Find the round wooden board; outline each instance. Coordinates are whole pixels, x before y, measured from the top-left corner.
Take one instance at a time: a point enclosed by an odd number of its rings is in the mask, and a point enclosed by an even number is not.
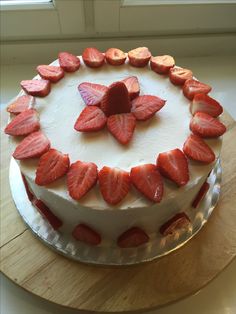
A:
[[[1,202],[1,270],[9,278],[26,290],[47,300],[74,309],[99,312],[114,312],[150,310],[178,300],[194,293],[203,287],[219,274],[233,259],[236,254],[236,234],[235,230],[236,212],[235,206],[236,202],[236,123],[226,112],[223,117],[223,121],[227,126],[228,130],[224,137],[222,152],[222,165],[223,171],[221,196],[218,204],[205,227],[191,240],[181,248],[166,257],[147,263],[133,266],[117,267],[91,266],[72,261],[52,251],[32,235],[31,231],[27,229],[17,212],[10,194],[8,179],[9,153],[7,147],[7,137],[3,135],[1,143],[1,185],[2,189]],[[6,115],[3,116],[2,127],[6,120]]]

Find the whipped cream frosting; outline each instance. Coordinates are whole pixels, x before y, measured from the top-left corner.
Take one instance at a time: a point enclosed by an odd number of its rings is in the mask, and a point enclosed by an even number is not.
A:
[[[142,68],[136,68],[126,64],[115,67],[107,64],[97,69],[92,69],[86,66],[82,62],[79,70],[73,73],[66,73],[65,77],[57,83],[52,85],[51,93],[46,98],[37,98],[35,108],[39,112],[41,128],[51,142],[51,147],[55,148],[64,153],[68,153],[72,163],[78,160],[94,162],[100,170],[103,166],[118,167],[128,171],[135,166],[147,163],[155,163],[158,153],[177,148],[182,149],[184,142],[190,133],[189,126],[191,115],[189,108],[189,100],[183,96],[182,89],[171,84],[167,76],[158,75],[148,67]],[[133,138],[128,145],[121,145],[105,128],[101,131],[90,133],[82,133],[74,130],[74,124],[85,104],[78,90],[78,85],[83,82],[89,82],[107,85],[133,75],[138,77],[140,88],[140,95],[147,94],[154,95],[166,100],[165,106],[151,119],[147,121],[137,121],[136,127]],[[85,197],[79,201],[82,205],[98,209],[117,208],[121,209],[146,206],[151,203],[133,189],[123,201],[115,207],[106,203],[102,198],[97,187],[94,187]],[[166,180],[163,201],[168,197],[174,197],[182,191],[186,191],[202,177],[211,170],[212,165],[204,165],[189,161],[190,181],[186,186],[179,188],[174,184]],[[65,179],[61,179],[45,188],[61,197],[71,200],[65,184]],[[19,161],[22,172],[33,181],[38,160]],[[206,141],[218,157],[221,147],[221,139],[211,139]],[[16,144],[17,140],[12,138],[12,143]],[[59,65],[57,60],[51,65]]]

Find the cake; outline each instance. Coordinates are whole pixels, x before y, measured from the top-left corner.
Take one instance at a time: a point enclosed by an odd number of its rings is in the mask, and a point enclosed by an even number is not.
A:
[[[54,229],[82,243],[86,246],[119,247],[124,251],[133,247],[144,246],[158,238],[172,236],[177,231],[185,232],[192,228],[193,218],[198,214],[198,207],[209,187],[207,179],[220,155],[224,126],[217,117],[223,112],[219,103],[208,95],[211,87],[194,79],[191,71],[176,66],[173,58],[169,56],[152,57],[148,49],[142,47],[132,50],[127,54],[118,49],[111,48],[104,54],[94,48],[87,48],[79,58],[66,52],[59,54],[59,58],[48,66],[42,65],[36,68],[39,74],[33,80],[21,81],[22,90],[15,100],[7,107],[11,115],[11,121],[4,131],[10,135],[10,143],[13,154],[19,165],[29,199]]]

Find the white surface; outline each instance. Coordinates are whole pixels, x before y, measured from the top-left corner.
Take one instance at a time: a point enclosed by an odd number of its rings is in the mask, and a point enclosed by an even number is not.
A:
[[[187,298],[174,304],[152,312],[156,314],[188,313],[195,314],[231,314],[236,313],[236,260],[211,283],[197,294]],[[216,57],[212,58],[209,57],[205,58],[193,58],[177,59],[177,64],[182,66],[191,68],[196,76],[202,81],[214,86],[212,94],[231,114],[236,120],[236,95],[235,91],[236,81],[236,76],[235,72],[236,64],[236,57]],[[1,301],[0,310],[1,314],[44,314],[48,313],[55,314],[60,314],[79,313],[75,311],[68,310],[45,301],[26,292],[1,275]],[[1,107],[14,97],[19,90],[19,81],[23,79],[29,79],[35,75],[34,65],[17,65],[11,66],[1,66]]]

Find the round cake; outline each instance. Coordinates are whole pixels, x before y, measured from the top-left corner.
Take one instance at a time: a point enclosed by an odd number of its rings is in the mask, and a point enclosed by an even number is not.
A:
[[[193,78],[191,71],[175,66],[174,59],[169,56],[152,57],[147,53],[148,49],[142,47],[125,54],[116,49],[109,49],[105,55],[93,48],[87,48],[82,57],[76,57],[68,53],[59,53],[59,59],[50,64],[49,68],[42,65],[37,68],[40,74],[30,81],[22,81],[23,90],[14,102],[7,107],[13,118],[5,130],[10,135],[12,151],[22,173],[29,198],[50,223],[54,229],[90,246],[113,247],[117,246],[125,250],[131,247],[143,246],[157,239],[172,235],[176,230],[184,232],[192,226],[192,221],[198,212],[198,206],[207,190],[207,178],[219,157],[222,143],[221,135],[226,131],[217,117],[222,111],[221,106],[207,94],[211,89],[203,90],[205,85]],[[112,119],[125,116],[132,120],[131,134],[128,140],[122,142],[117,134],[112,131]],[[89,122],[103,114],[103,121],[99,127],[94,127],[94,120],[91,129],[81,129],[82,112],[88,116],[88,107],[97,114]],[[39,176],[46,162],[48,173],[53,171],[64,160],[64,170],[48,183]],[[28,143],[34,147],[28,146],[26,138],[36,134],[44,134],[48,140],[41,152],[37,150],[37,137]],[[96,173],[76,174],[78,164],[93,163]],[[141,109],[147,112],[151,107],[151,114],[143,118],[139,116],[138,106],[142,99]],[[86,92],[101,98],[96,104],[90,104]],[[81,190],[94,175],[93,180],[82,194],[75,189],[76,184]],[[152,95],[161,104],[158,109],[152,109]],[[48,158],[57,152],[61,153],[60,160],[53,159],[49,165]],[[45,83],[40,87],[33,85],[36,80]],[[24,110],[15,110],[24,100]],[[126,124],[121,124],[121,132],[126,132]],[[126,84],[129,77],[134,86]],[[114,97],[119,98],[119,106],[115,102]],[[97,85],[104,86],[96,92]],[[24,95],[33,95],[23,100]],[[12,124],[17,117],[19,122]],[[201,86],[195,86],[198,82]],[[18,114],[15,118],[13,113]],[[135,93],[131,94],[133,88]]]

